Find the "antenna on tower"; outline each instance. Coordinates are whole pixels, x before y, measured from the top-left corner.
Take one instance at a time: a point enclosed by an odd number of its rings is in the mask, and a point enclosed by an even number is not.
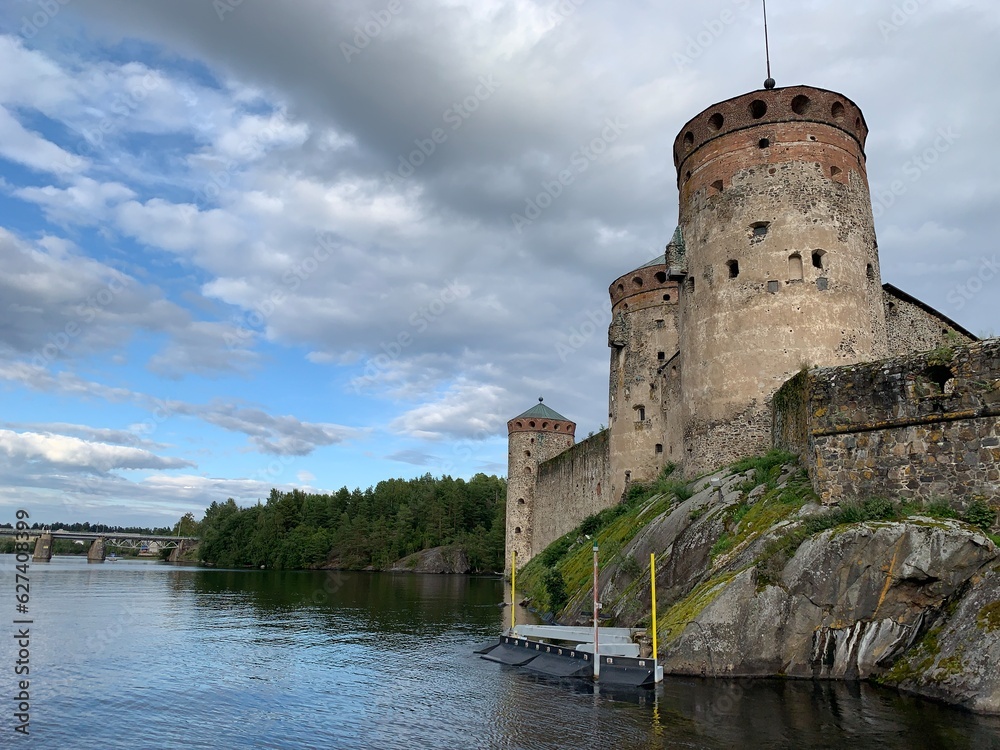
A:
[[[767,68],[767,77],[764,83],[765,89],[770,90],[775,88],[776,82],[771,76],[770,60],[769,55],[769,46],[768,31],[766,9],[766,0],[762,0],[763,8],[764,25],[765,45]]]

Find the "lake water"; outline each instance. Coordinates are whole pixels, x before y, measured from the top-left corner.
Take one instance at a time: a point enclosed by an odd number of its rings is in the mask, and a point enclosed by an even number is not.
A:
[[[0,690],[5,699],[0,747],[63,748],[532,748],[1000,748],[1000,722],[867,686],[777,681],[721,681],[675,678],[654,691],[608,690],[581,682],[548,680],[482,660],[471,650],[497,636],[505,618],[503,585],[497,579],[394,574],[234,571],[188,568],[131,560],[92,566],[77,558],[55,557],[50,564],[31,564],[30,738],[13,733],[14,647],[0,648]],[[0,604],[7,624],[15,618],[13,555],[0,558],[6,600]]]

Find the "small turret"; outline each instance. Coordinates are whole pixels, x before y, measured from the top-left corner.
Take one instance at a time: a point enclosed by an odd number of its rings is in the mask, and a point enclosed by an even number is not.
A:
[[[512,550],[517,552],[517,564],[519,568],[539,551],[532,548],[532,537],[535,491],[539,464],[561,453],[574,445],[576,424],[544,404],[540,397],[539,403],[508,422],[508,482],[506,512],[506,537],[505,570],[509,575]]]

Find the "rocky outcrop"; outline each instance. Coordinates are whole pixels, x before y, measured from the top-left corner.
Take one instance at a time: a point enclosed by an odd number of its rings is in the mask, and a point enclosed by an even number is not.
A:
[[[774,584],[759,585],[757,566],[748,567],[726,583],[709,604],[688,623],[671,647],[664,662],[667,672],[739,675],[783,675],[799,677],[858,679],[880,675],[919,638],[925,626],[974,575],[997,557],[997,549],[989,539],[956,522],[916,518],[903,522],[864,523],[825,532],[804,541]]]
[[[442,546],[423,550],[403,558],[394,563],[388,570],[394,572],[434,573],[445,574],[449,573],[464,574],[471,572],[471,566],[463,548],[456,546]]]
[[[1000,713],[1000,673],[996,667],[1000,662],[1000,565],[973,577],[966,592],[955,604],[953,613],[944,612],[916,645],[884,676],[883,682],[896,685],[907,691],[961,705],[971,710],[987,713]]]
[[[698,479],[690,498],[667,505],[655,496],[648,501],[649,517],[637,515],[642,526],[616,551],[606,538],[601,549],[612,549],[601,568],[598,593],[605,613],[619,626],[649,625],[649,552],[655,552],[660,656],[665,673],[717,676],[779,676],[820,679],[870,679],[981,712],[1000,713],[1000,552],[982,530],[961,521],[912,515],[888,503],[888,514],[900,520],[847,522],[819,531],[848,516],[822,519],[831,510],[820,507],[804,473],[793,467],[764,469],[769,473],[757,480],[753,471]],[[559,618],[564,622],[587,622],[592,592],[576,590]],[[572,550],[564,571],[572,574]]]

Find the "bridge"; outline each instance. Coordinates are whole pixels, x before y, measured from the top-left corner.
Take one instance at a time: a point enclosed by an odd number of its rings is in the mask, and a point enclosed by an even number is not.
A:
[[[122,532],[80,532],[64,530],[53,531],[48,529],[21,531],[14,529],[0,528],[0,536],[11,536],[28,534],[30,540],[35,539],[33,560],[37,562],[47,562],[51,560],[53,545],[56,540],[61,540],[90,542],[87,558],[89,562],[104,562],[106,555],[105,547],[112,546],[127,549],[144,549],[155,543],[159,549],[168,549],[172,550],[169,560],[174,561],[185,548],[198,541],[198,537],[157,535]]]

